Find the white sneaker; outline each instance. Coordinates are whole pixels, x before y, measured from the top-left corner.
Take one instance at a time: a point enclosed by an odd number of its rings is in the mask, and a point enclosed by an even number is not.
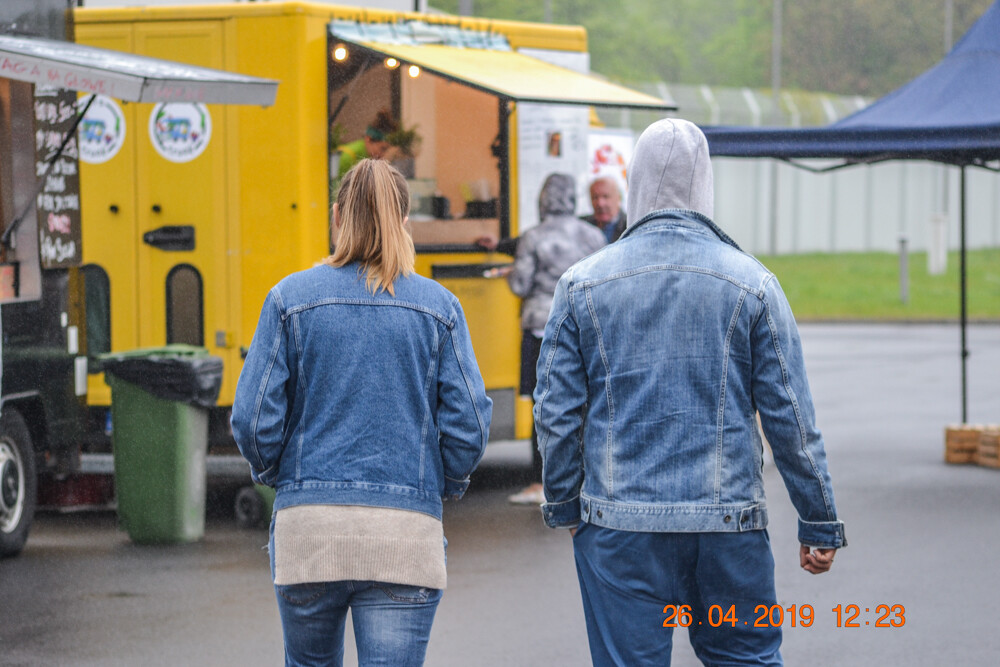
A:
[[[532,484],[519,492],[508,497],[508,501],[512,504],[519,505],[540,505],[545,502],[544,492],[541,484]]]

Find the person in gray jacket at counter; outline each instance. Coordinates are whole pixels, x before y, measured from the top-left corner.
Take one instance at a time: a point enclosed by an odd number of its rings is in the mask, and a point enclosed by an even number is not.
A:
[[[619,240],[571,267],[559,280],[541,345],[534,413],[544,465],[544,519],[550,527],[570,528],[594,665],[669,665],[673,627],[686,626],[697,657],[707,665],[780,665],[781,627],[754,627],[760,608],[777,604],[763,480],[763,447],[756,420],[758,411],[778,469],[798,513],[799,565],[814,575],[830,570],[836,550],[846,545],[844,527],[837,514],[823,440],[817,426],[796,323],[776,277],[713,223],[713,175],[703,132],[687,121],[665,119],[650,126],[639,138],[629,170],[628,228]]]
[[[518,240],[514,263],[506,278],[513,293],[522,298],[521,315],[522,338],[521,349],[520,395],[531,396],[536,384],[536,364],[542,336],[556,285],[565,270],[579,260],[598,250],[606,244],[605,236],[599,228],[576,217],[576,184],[574,178],[568,174],[554,173],[547,177],[540,192],[538,206],[540,224],[526,231]],[[539,505],[543,500],[541,478],[541,457],[537,447],[537,439],[532,431],[533,473],[536,482],[508,498],[514,504]]]

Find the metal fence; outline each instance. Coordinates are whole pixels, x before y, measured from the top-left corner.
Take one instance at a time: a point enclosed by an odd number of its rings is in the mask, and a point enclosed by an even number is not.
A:
[[[869,166],[862,165],[818,175],[775,160],[716,158],[715,162],[716,220],[745,250],[757,254],[784,254],[814,252],[899,251],[902,239],[910,251],[928,251],[932,254],[958,246],[958,169],[929,162],[892,162]],[[675,115],[701,125],[780,125],[793,127],[826,125],[861,108],[871,101],[864,98],[795,91],[781,91],[779,113],[775,114],[770,90],[652,83],[631,86],[673,101],[680,107]],[[968,248],[1000,247],[1000,173],[969,168],[967,198]],[[636,135],[660,117],[650,112],[599,110],[599,116],[608,127],[630,128]]]

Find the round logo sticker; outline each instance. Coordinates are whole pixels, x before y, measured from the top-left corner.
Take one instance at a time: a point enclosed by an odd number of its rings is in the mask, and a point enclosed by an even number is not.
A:
[[[80,124],[78,132],[79,156],[83,162],[91,164],[101,164],[113,158],[119,151],[124,143],[126,134],[126,124],[122,109],[113,99],[99,94],[91,104]],[[88,98],[83,97],[80,103],[85,104]]]
[[[205,150],[211,138],[211,118],[208,110],[202,103],[159,103],[153,109],[150,116],[149,127],[150,138],[154,147],[161,156],[173,162],[181,163],[193,160]]]

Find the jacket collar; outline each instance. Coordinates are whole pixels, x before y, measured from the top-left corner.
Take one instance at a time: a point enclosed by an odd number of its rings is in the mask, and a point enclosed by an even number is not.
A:
[[[642,233],[639,229],[645,226],[645,231],[651,229],[651,221],[662,220],[668,223],[678,223],[682,226],[703,229],[712,233],[722,241],[743,252],[739,245],[711,220],[702,214],[692,210],[684,209],[662,209],[651,212],[635,223],[629,225],[621,237],[623,239],[627,236]]]

